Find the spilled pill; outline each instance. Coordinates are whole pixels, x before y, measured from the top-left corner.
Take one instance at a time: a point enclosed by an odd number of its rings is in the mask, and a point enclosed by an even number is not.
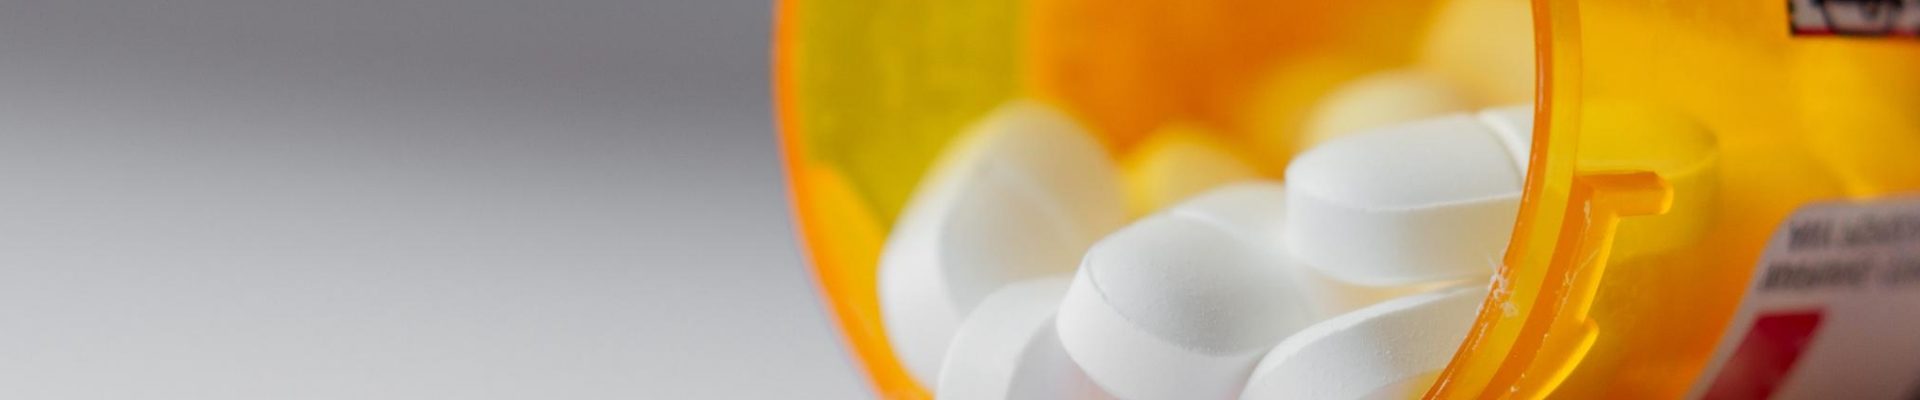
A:
[[[1445,367],[1464,338],[1487,291],[1485,284],[1461,286],[1397,298],[1314,324],[1289,337],[1276,346],[1259,362],[1240,398],[1250,400],[1308,399],[1412,398],[1425,391],[1436,374]]]
[[[1530,160],[1533,124],[1533,105],[1527,104],[1484,109],[1474,114],[1474,117],[1491,129],[1506,147],[1513,162],[1524,170]]]
[[[1281,249],[1284,234],[1285,202],[1285,184],[1273,181],[1249,181],[1221,186],[1195,196],[1168,209],[1165,213],[1206,222],[1224,230],[1253,246],[1276,251]]]
[[[1502,254],[1517,211],[1525,165],[1516,163],[1507,139],[1473,115],[1455,114],[1366,131],[1335,139],[1297,156],[1287,169],[1287,247],[1296,258],[1339,280],[1368,285],[1394,285],[1487,275]]]
[[[1036,102],[1014,101],[998,109],[981,122],[963,133],[928,173],[903,209],[882,251],[877,284],[883,322],[892,349],[914,379],[925,387],[933,388],[954,330],[980,300],[1009,282],[1072,272],[1088,245],[1124,223],[1126,217],[1116,171],[1101,145],[1068,117]]]
[[[1016,400],[1109,399],[1066,354],[1054,330],[1054,315],[1061,298],[1071,280],[1070,276],[1062,275],[1009,284],[981,301],[956,331],[941,371],[936,398],[944,400],[1001,399]]]
[[[1286,188],[1279,182],[1248,182],[1224,186],[1202,194],[1172,208],[1169,213],[1211,223],[1234,234],[1249,245],[1272,254],[1272,267],[1287,273],[1314,320],[1329,318],[1388,299],[1429,290],[1448,283],[1431,283],[1384,286],[1359,285],[1331,278],[1293,258],[1285,249]]]
[[[1055,317],[1060,340],[1072,359],[1106,392],[1125,399],[1226,399],[1238,394],[1256,361],[1276,342],[1312,320],[1284,270],[1274,268],[1267,254],[1242,242],[1235,234],[1214,224],[1175,214],[1151,216],[1113,233],[1089,250]]]

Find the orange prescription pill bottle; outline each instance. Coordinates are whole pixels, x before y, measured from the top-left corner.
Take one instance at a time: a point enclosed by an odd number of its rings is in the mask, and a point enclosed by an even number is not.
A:
[[[1102,2],[1087,0],[778,0],[776,7],[772,72],[779,134],[799,232],[821,293],[856,360],[882,397],[929,398],[905,373],[888,348],[874,288],[879,251],[894,218],[937,153],[967,124],[1008,98],[1032,98],[1055,105],[1089,125],[1113,154],[1123,154],[1164,123],[1193,124],[1246,153],[1263,175],[1280,180],[1307,107],[1340,82],[1373,72],[1423,64],[1468,84],[1470,97],[1485,106],[1532,101],[1535,115],[1524,195],[1506,253],[1473,327],[1425,398],[1909,398],[1920,391],[1920,244],[1920,150],[1920,2],[1779,0],[1673,2],[1636,0],[1443,0],[1296,2],[1217,0]],[[1440,26],[1450,18],[1485,19],[1456,30]]]

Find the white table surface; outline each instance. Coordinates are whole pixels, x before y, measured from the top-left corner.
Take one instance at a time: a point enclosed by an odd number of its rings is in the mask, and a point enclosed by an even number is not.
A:
[[[0,399],[502,399],[857,398],[869,396],[832,334],[793,244],[769,119],[766,76],[768,3],[755,1],[587,0],[16,0],[0,2]]]

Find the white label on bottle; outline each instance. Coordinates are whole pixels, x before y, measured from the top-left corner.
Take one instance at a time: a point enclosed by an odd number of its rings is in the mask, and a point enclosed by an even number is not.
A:
[[[1766,247],[1744,299],[1690,397],[1714,399],[1905,399],[1920,396],[1920,333],[1920,198],[1904,198],[1862,203],[1826,203],[1803,206],[1778,228]]]

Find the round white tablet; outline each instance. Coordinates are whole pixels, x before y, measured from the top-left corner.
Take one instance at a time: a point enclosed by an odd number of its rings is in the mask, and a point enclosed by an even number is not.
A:
[[[1464,338],[1487,291],[1487,287],[1483,284],[1456,287],[1394,299],[1314,324],[1289,337],[1274,348],[1260,361],[1240,398],[1249,400],[1302,399],[1408,398],[1425,390],[1430,378],[1445,367]]]
[[[1101,388],[1120,398],[1143,400],[1166,399],[1224,399],[1237,395],[1255,362],[1271,345],[1311,320],[1285,273],[1264,253],[1216,225],[1173,214],[1148,217],[1103,239],[1088,252],[1056,315],[1059,336],[1068,353]]]
[[[956,331],[941,371],[936,398],[944,400],[993,399],[1022,400],[1109,399],[1066,354],[1054,329],[1054,314],[1072,277],[1063,275],[1010,284],[985,298]]]
[[[1503,252],[1516,216],[1525,167],[1515,163],[1505,139],[1471,115],[1457,114],[1377,129],[1335,139],[1297,156],[1288,168],[1287,245],[1294,257],[1337,279],[1367,285],[1392,285],[1466,278],[1490,273]]]
[[[954,330],[982,298],[1010,282],[1073,271],[1088,245],[1125,222],[1123,201],[1114,166],[1099,143],[1063,115],[1036,103],[1013,101],[964,134],[925,177],[898,218],[882,252],[877,280],[881,314],[894,353],[917,382],[932,389]]]
[[[1309,309],[1314,320],[1329,318],[1388,299],[1429,290],[1453,283],[1436,283],[1384,286],[1360,285],[1334,279],[1290,256],[1285,245],[1286,187],[1278,182],[1263,181],[1229,185],[1204,193],[1174,207],[1168,213],[1210,223],[1228,231],[1255,247],[1273,254],[1273,267],[1285,271],[1294,282],[1293,286]]]
[[[1515,165],[1521,166],[1524,171],[1530,160],[1532,132],[1533,130],[1534,112],[1532,104],[1517,105],[1485,109],[1473,114],[1476,118],[1491,129],[1506,147]]]

